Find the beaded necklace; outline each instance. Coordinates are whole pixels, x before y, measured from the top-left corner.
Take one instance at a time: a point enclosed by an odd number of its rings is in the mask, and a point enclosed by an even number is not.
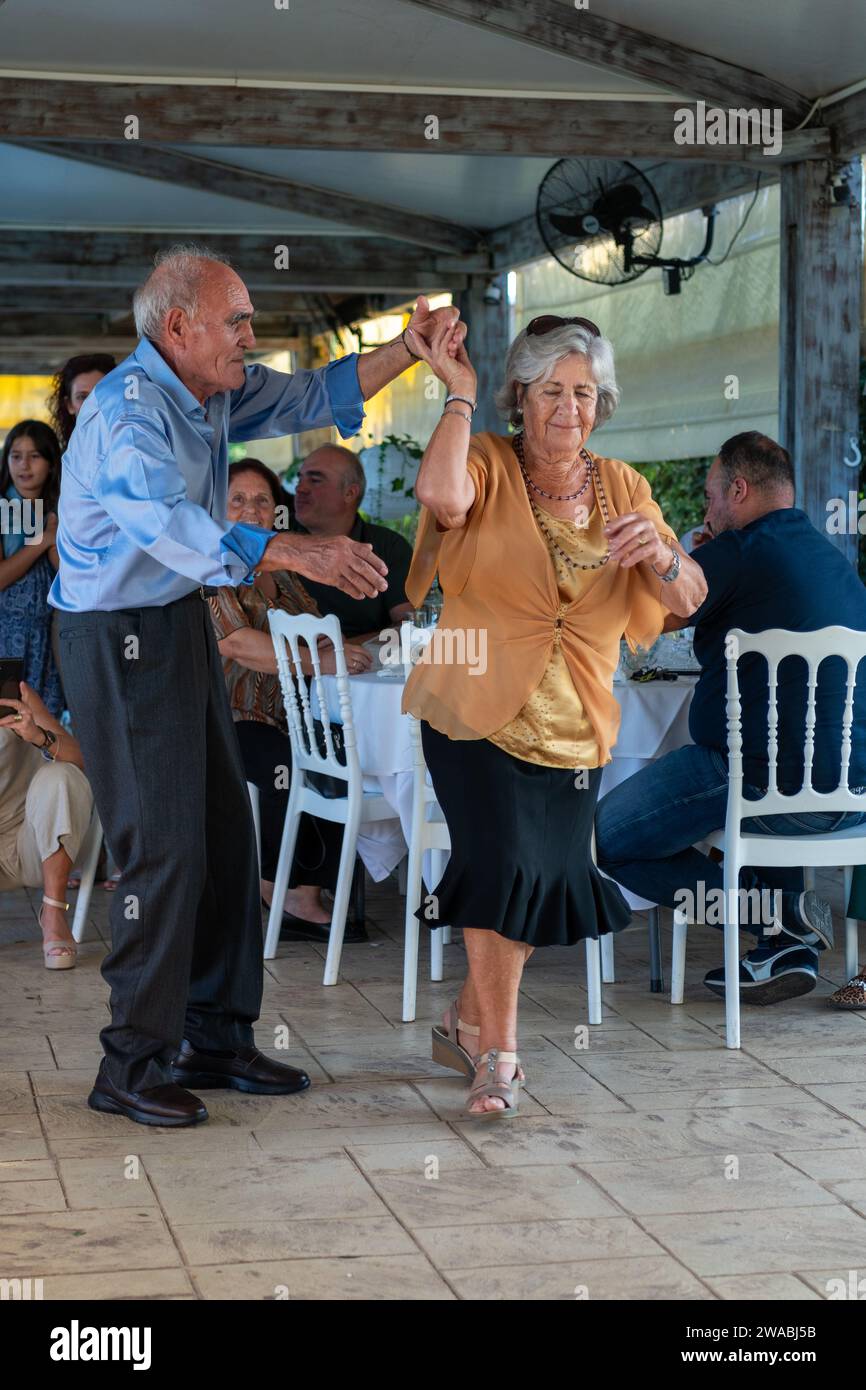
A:
[[[524,449],[522,435],[517,434],[513,439],[513,445],[527,489],[527,497],[536,520],[547,541],[551,551],[573,570],[578,569],[585,571],[595,570],[607,563],[610,557],[609,549],[600,560],[587,564],[574,559],[557,541],[546,524],[537,505],[529,492],[530,480],[525,466]],[[603,520],[605,525],[610,521],[606,497],[598,468],[589,454],[582,448],[581,454],[587,469],[587,481],[594,479]]]

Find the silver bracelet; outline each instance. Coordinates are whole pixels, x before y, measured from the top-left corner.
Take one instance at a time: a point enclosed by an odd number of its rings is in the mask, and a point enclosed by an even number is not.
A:
[[[658,572],[654,565],[651,566],[652,570],[663,583],[673,583],[679,576],[681,565],[681,557],[678,551],[668,542],[670,548],[673,556],[673,562],[668,571],[662,574]]]
[[[451,402],[462,402],[468,406],[473,413],[477,407],[477,402],[461,395],[453,394],[449,394],[446,398],[445,404],[446,408]]]
[[[472,421],[471,415],[467,414],[462,410],[450,408],[445,408],[443,411],[443,415],[457,415],[467,421],[471,427]]]

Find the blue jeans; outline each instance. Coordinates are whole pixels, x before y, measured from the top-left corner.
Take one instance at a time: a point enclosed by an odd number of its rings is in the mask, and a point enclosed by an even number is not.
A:
[[[728,787],[727,761],[721,753],[705,747],[690,744],[659,758],[601,798],[595,815],[598,867],[624,887],[653,902],[672,907],[679,905],[674,896],[688,890],[698,902],[715,890],[723,890],[723,866],[692,846],[725,824]],[[864,813],[781,814],[743,819],[743,831],[787,835],[828,832],[866,822]],[[742,870],[740,887],[797,895],[803,890],[802,868],[759,868]],[[765,923],[742,920],[742,927],[760,936]],[[761,795],[758,789],[744,786],[744,798]]]

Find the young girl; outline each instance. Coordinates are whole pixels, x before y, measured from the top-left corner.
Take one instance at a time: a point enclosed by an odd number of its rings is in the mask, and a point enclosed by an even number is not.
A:
[[[2,508],[4,524],[0,531],[0,656],[23,658],[25,681],[38,693],[52,715],[59,718],[64,704],[59,673],[52,654],[51,625],[53,612],[46,600],[59,562],[56,548],[57,510],[60,482],[60,447],[53,429],[37,420],[23,420],[9,431],[0,458],[0,499],[21,504],[20,511],[7,505]],[[41,527],[34,532],[34,518],[27,504],[41,503]]]

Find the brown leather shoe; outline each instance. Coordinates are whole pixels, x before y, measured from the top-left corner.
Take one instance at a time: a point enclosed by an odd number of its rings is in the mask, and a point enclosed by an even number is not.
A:
[[[233,1089],[248,1093],[269,1095],[294,1094],[310,1087],[310,1078],[305,1072],[269,1059],[253,1046],[243,1047],[230,1052],[210,1052],[196,1051],[185,1039],[172,1065],[172,1078],[182,1086],[193,1086],[197,1089]]]
[[[104,1113],[121,1114],[138,1123],[149,1125],[171,1127],[189,1126],[207,1120],[208,1112],[201,1100],[180,1086],[170,1083],[136,1092],[125,1092],[115,1087],[101,1071],[88,1098],[88,1107]]]

